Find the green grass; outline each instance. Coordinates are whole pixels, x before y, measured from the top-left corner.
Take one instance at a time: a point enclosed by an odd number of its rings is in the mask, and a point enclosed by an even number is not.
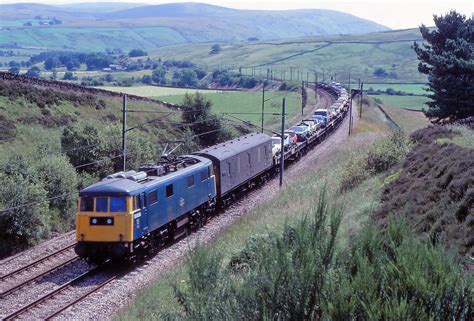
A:
[[[109,86],[102,86],[97,88],[116,92],[120,92],[145,97],[154,97],[171,102],[176,102],[173,97],[177,96],[182,98],[185,93],[189,93],[191,94],[196,92],[207,93],[218,93],[219,91],[215,90],[195,89],[179,88],[165,87],[155,86],[142,85],[138,86],[129,87]],[[113,75],[115,76],[115,72]]]
[[[395,84],[373,83],[364,83],[364,89],[368,90],[371,89],[376,90],[385,91],[389,88],[391,88],[395,90],[395,91],[399,91],[412,94],[421,95],[426,95],[427,93],[428,92],[423,89],[428,87],[424,84]]]
[[[425,103],[430,99],[426,97],[414,96],[406,96],[384,95],[375,95],[374,97],[379,99],[383,101],[384,106],[387,106],[397,108],[401,108],[412,109],[421,111],[424,107],[426,109],[429,107]]]
[[[225,92],[213,93],[203,92],[205,96],[212,102],[212,109],[216,114],[229,113],[259,113],[257,114],[236,114],[235,116],[256,125],[261,125],[261,112],[262,96],[261,92],[229,92]],[[292,126],[295,117],[301,114],[301,95],[291,92],[286,94],[286,111],[288,115],[287,122],[288,127]],[[282,98],[285,96],[285,92],[265,92],[265,99],[269,99],[265,104],[265,113],[281,113]],[[276,130],[281,122],[281,116],[277,115],[272,115],[264,114],[264,121],[265,125]],[[180,104],[183,100],[184,95],[173,95],[171,96],[159,96],[158,99],[173,103]],[[310,110],[305,111],[310,113]]]
[[[402,96],[380,95],[373,96],[373,97],[382,101],[383,108],[390,116],[406,133],[410,133],[418,129],[425,127],[429,124],[429,120],[423,115],[422,109],[427,107],[424,103],[429,99],[425,97],[415,96]]]
[[[440,138],[435,141],[440,144],[447,143],[455,144],[459,146],[467,148],[474,149],[474,131],[467,128],[468,127],[460,126],[451,126],[451,129],[456,132],[457,132],[461,133],[450,138]]]
[[[108,48],[120,48],[125,52],[134,48],[143,48],[156,47],[186,42],[185,38],[178,32],[168,27],[135,27],[131,28],[109,27],[100,28],[74,27],[46,27],[44,28],[36,27],[34,28],[22,28],[7,30],[0,30],[0,43],[8,45],[17,44],[24,46],[29,46],[38,47],[51,50],[104,51]]]

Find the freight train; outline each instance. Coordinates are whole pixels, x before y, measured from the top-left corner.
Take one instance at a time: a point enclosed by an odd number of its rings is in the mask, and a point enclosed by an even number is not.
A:
[[[129,259],[151,252],[197,228],[203,226],[207,220],[217,209],[226,207],[240,195],[255,186],[263,184],[278,171],[281,157],[280,153],[284,153],[284,160],[296,160],[321,141],[341,123],[348,109],[349,100],[346,90],[338,84],[334,83],[322,86],[338,100],[328,109],[326,126],[314,131],[303,141],[286,145],[283,151],[274,147],[272,143],[278,141],[265,134],[253,133],[207,148],[193,154],[161,160],[157,163],[140,167],[138,171],[119,172],[108,176],[103,180],[80,191],[78,209],[76,217],[76,235],[77,243],[75,250],[79,257],[95,263],[110,259]]]

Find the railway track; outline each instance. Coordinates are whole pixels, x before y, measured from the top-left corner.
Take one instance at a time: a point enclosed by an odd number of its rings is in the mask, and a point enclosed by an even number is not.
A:
[[[58,250],[48,255],[34,261],[13,271],[1,276],[0,277],[1,287],[0,298],[3,298],[12,293],[22,288],[67,265],[79,260],[78,256],[74,254],[70,255],[75,245],[75,243]],[[46,270],[41,271],[38,273],[33,273],[26,278],[21,278],[29,272],[33,270],[40,270],[43,265],[46,265]],[[58,263],[60,264],[53,264]]]
[[[21,257],[21,256],[25,255],[25,252],[20,252],[16,254],[8,257],[2,260],[0,260],[0,266],[3,266],[9,264],[14,261]],[[45,245],[46,244],[51,242],[55,242],[56,243],[61,240],[65,239],[70,236],[75,234],[75,230],[73,230],[71,231],[66,233],[60,236],[54,238],[41,244]]]
[[[4,317],[4,320],[12,320],[20,318],[24,318],[29,319],[30,317],[39,318],[46,320],[50,320],[72,306],[76,304],[94,293],[95,293],[114,280],[126,274],[128,270],[109,272],[110,266],[107,262],[102,265],[97,266],[90,269],[55,289],[43,295],[32,302],[25,305]],[[87,284],[87,281],[93,276],[97,276],[103,273],[102,277],[99,277],[100,281],[95,284]],[[45,313],[37,313],[36,309],[41,309],[49,311]],[[49,309],[42,307],[49,304]]]

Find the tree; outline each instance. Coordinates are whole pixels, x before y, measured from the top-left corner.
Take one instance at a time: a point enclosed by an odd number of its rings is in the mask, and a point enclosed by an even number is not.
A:
[[[46,70],[50,70],[54,69],[59,66],[59,60],[55,57],[50,57],[46,59],[44,63],[44,66]]]
[[[23,204],[34,203],[34,206],[22,207],[0,214],[0,226],[2,226],[2,232],[0,235],[0,256],[4,256],[16,250],[20,250],[36,243],[43,237],[47,230],[44,220],[47,214],[47,209],[46,192],[39,183],[30,182],[28,179],[16,175],[12,176],[2,175],[0,172],[0,208],[13,208]]]
[[[436,120],[450,119],[455,120],[474,115],[474,103],[472,96],[474,89],[474,70],[472,62],[474,58],[473,50],[474,36],[474,20],[458,13],[454,10],[444,16],[434,16],[436,29],[431,29],[423,25],[419,28],[425,42],[421,47],[416,41],[413,46],[419,60],[418,71],[428,75],[429,87],[432,92],[429,96],[432,100],[426,104],[430,107],[426,112],[427,116]]]
[[[38,78],[40,78],[41,72],[39,68],[40,67],[34,66],[30,68],[25,75],[29,77]]]
[[[129,52],[128,56],[131,57],[136,57],[147,56],[147,52],[143,50],[139,49],[133,49]]]
[[[193,87],[197,85],[197,83],[198,79],[195,71],[191,69],[184,69],[181,71],[175,71],[173,75],[172,81],[173,85],[183,87]]]
[[[214,44],[211,48],[211,49],[209,53],[209,55],[212,55],[220,53],[222,50],[221,46],[218,44]]]
[[[183,112],[182,117],[184,122],[188,124],[194,135],[198,135],[197,137],[201,144],[206,146],[213,145],[223,140],[230,138],[229,132],[223,128],[221,121],[217,116],[211,113],[212,102],[198,92],[196,94],[192,95],[186,93],[182,104]]]
[[[376,68],[373,73],[374,76],[379,77],[386,77],[387,75],[387,71],[386,73],[385,69],[381,68]]]
[[[167,83],[166,74],[167,74],[167,70],[164,68],[161,67],[156,69],[152,72],[151,80],[155,83],[163,85]]]
[[[142,78],[142,83],[147,84],[151,84],[152,82],[152,77],[149,75],[144,75]]]
[[[65,73],[62,79],[65,80],[77,80],[76,76],[75,78],[73,72],[69,71],[68,71],[66,72]]]

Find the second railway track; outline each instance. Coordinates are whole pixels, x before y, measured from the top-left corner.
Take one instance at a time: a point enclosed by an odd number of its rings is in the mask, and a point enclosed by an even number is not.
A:
[[[67,309],[81,301],[90,295],[95,293],[114,280],[127,273],[127,269],[117,270],[112,269],[108,263],[102,265],[88,269],[88,270],[27,304],[12,312],[3,318],[4,320],[27,319],[39,319],[50,320]]]
[[[67,265],[79,260],[73,251],[74,244],[71,244],[56,251],[19,268],[4,275],[0,276],[0,298],[3,298],[12,293],[22,288]]]

